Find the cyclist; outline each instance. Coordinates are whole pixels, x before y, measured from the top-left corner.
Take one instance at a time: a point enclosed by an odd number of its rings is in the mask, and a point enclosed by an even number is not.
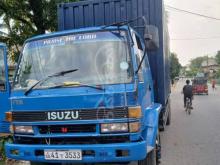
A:
[[[183,88],[184,100],[184,107],[186,107],[186,98],[189,98],[190,99],[191,107],[192,109],[192,104],[193,92],[193,88],[191,84],[190,86],[190,80],[186,80],[186,86],[185,84]]]

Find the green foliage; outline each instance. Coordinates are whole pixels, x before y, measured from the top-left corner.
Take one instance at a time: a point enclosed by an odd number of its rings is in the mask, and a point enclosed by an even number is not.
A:
[[[8,141],[10,144],[12,141],[12,137],[10,136],[6,136],[4,137],[0,137],[0,161],[3,160],[7,159],[6,158],[5,151],[5,145]]]
[[[171,74],[171,79],[173,79],[179,75],[181,68],[181,64],[180,64],[176,54],[175,53],[171,53],[171,66],[170,70]]]
[[[197,76],[196,75],[197,73],[202,72],[203,72],[202,67],[203,66],[201,66],[204,61],[207,60],[208,60],[208,56],[201,56],[203,57],[198,57],[191,60],[190,62],[189,69],[191,69],[186,72],[186,76],[191,77]]]
[[[186,71],[186,76],[188,77],[192,77],[196,76],[197,73],[200,72],[200,71],[194,68],[191,69]]]
[[[218,51],[215,57],[216,62],[220,65],[220,51]]]
[[[201,69],[201,65],[203,62],[204,61],[208,59],[208,56],[202,56],[204,57],[199,57],[195,58],[190,61],[190,68],[197,71],[203,71]]]
[[[26,39],[34,35],[43,34],[48,31],[55,31],[57,28],[57,4],[63,2],[61,3],[76,1],[78,0],[18,0],[0,0],[0,17],[2,17],[4,25],[7,30],[7,35],[0,33],[0,42],[3,42],[7,44],[9,48],[9,54],[13,61],[17,61],[20,51],[21,47]]]
[[[220,78],[220,69],[219,69],[216,74],[216,77],[219,78]]]

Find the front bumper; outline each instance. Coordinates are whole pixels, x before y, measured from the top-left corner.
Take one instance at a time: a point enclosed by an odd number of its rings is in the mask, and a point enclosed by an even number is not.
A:
[[[94,151],[94,155],[83,155],[83,156],[82,160],[78,161],[65,161],[68,162],[91,163],[106,162],[127,162],[141,160],[145,158],[147,154],[147,146],[146,141],[140,141],[142,142],[138,142],[107,144],[102,144],[80,145],[34,145],[12,144],[6,144],[6,156],[9,158],[19,160],[24,160],[36,162],[49,162],[53,163],[66,162],[64,161],[53,161],[55,160],[50,161],[44,159],[44,155],[42,154],[45,149],[64,150],[78,149],[83,151],[87,151],[89,150]],[[128,154],[125,156],[119,156],[117,153],[122,151],[126,151]],[[41,151],[41,155],[39,155],[39,151]],[[16,155],[15,153],[16,150]]]

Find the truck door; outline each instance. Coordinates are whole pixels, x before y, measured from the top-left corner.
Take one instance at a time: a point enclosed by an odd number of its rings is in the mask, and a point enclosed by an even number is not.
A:
[[[145,58],[138,73],[139,82],[138,89],[139,87],[138,93],[140,94],[138,98],[142,100],[139,100],[145,108],[149,106],[152,102],[152,95],[151,97],[152,89],[150,69],[147,57],[146,55]],[[140,37],[134,32],[133,31],[132,38],[133,36],[134,46],[134,52],[136,59],[137,67],[140,63],[142,58],[143,58],[144,54],[144,45]]]
[[[0,133],[8,133],[9,131],[9,123],[4,120],[5,116],[5,112],[9,110],[9,86],[8,72],[7,61],[7,52],[6,45],[1,43],[0,44]]]

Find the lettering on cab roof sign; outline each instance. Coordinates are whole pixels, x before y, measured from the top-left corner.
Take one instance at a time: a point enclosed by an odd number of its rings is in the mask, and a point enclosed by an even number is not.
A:
[[[54,45],[64,45],[70,43],[75,43],[87,41],[91,42],[94,41],[101,41],[105,40],[110,41],[115,41],[124,40],[125,38],[125,33],[124,31],[116,32],[110,32],[105,31],[103,32],[98,32],[79,34],[72,34],[63,36],[47,38],[47,39],[38,40],[27,43],[26,48],[32,49],[31,48],[50,46]]]

